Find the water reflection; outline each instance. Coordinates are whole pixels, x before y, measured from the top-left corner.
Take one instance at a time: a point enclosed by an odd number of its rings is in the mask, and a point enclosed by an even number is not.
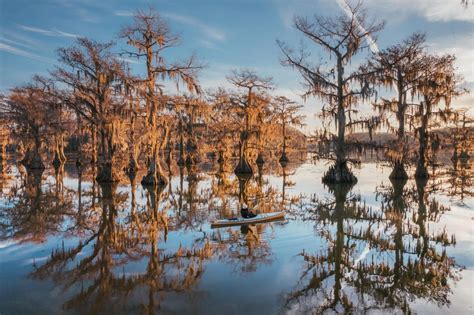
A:
[[[137,212],[133,201],[130,215],[124,216],[128,193],[118,192],[115,184],[102,184],[100,188],[99,207],[84,208],[89,220],[76,231],[89,234],[77,246],[70,248],[57,248],[46,262],[36,267],[32,275],[36,279],[51,279],[66,290],[74,291],[74,295],[63,304],[66,309],[76,309],[83,313],[101,313],[113,310],[121,310],[125,305],[132,310],[136,307],[152,314],[159,309],[160,301],[166,292],[183,292],[192,288],[198,281],[203,271],[203,260],[210,256],[209,241],[196,242],[188,248],[182,246],[171,252],[160,249],[159,243],[166,241],[168,230],[167,208],[162,203],[164,192],[162,188],[147,188],[146,206]],[[140,260],[146,262],[145,270],[134,272],[126,272],[126,265]],[[132,297],[135,290],[147,291],[147,300],[133,306]]]
[[[357,194],[350,194],[351,186],[335,185],[328,188],[333,198],[321,201],[314,196],[304,218],[315,222],[315,229],[324,242],[319,251],[305,250],[300,254],[304,261],[304,266],[296,289],[287,295],[286,306],[301,312],[323,313],[328,310],[344,313],[365,313],[371,310],[400,311],[411,314],[410,303],[417,299],[426,299],[441,306],[450,304],[449,296],[451,292],[450,283],[459,279],[460,268],[452,257],[448,257],[446,248],[455,245],[455,235],[448,235],[446,231],[434,232],[429,230],[430,222],[438,221],[442,213],[449,210],[428,194],[427,180],[416,181],[415,187],[406,188],[407,180],[392,180],[390,186],[377,186],[377,196],[381,203],[380,211],[375,211],[364,203]]]
[[[167,186],[143,187],[130,178],[128,185],[98,184],[94,180],[96,169],[80,167],[72,173],[62,164],[49,173],[19,168],[14,180],[6,182],[7,192],[2,201],[7,205],[1,212],[1,239],[25,243],[52,241],[53,246],[43,261],[33,258],[26,276],[40,284],[50,283],[63,294],[58,309],[89,314],[183,312],[207,313],[220,298],[237,304],[235,292],[227,294],[216,289],[218,282],[227,287],[265,285],[265,292],[259,292],[264,307],[268,307],[270,312],[321,313],[328,311],[340,313],[364,313],[372,310],[411,313],[413,303],[422,299],[441,307],[450,305],[453,285],[460,279],[462,269],[449,253],[457,239],[442,227],[443,217],[450,213],[451,209],[434,197],[442,193],[460,202],[469,198],[471,189],[468,164],[459,163],[430,181],[385,180],[375,187],[375,199],[366,203],[374,194],[359,193],[356,187],[344,185],[308,188],[297,165],[264,165],[253,176],[233,175],[231,167],[220,164],[204,170],[196,163],[169,169]],[[217,218],[237,215],[243,202],[258,212],[288,211],[287,222],[210,229],[209,222]],[[273,283],[282,273],[286,278],[280,282]],[[317,193],[305,196],[309,188]],[[191,297],[197,297],[198,302],[189,303]],[[315,167],[308,164],[302,168]],[[256,305],[252,312],[258,313]]]
[[[45,241],[48,235],[62,230],[62,225],[65,217],[73,213],[72,192],[62,189],[59,177],[55,184],[50,182],[43,183],[43,170],[27,170],[22,166],[20,166],[21,174],[21,179],[11,186],[8,193],[4,196],[6,204],[1,213],[1,223],[0,237],[24,242],[41,242]]]

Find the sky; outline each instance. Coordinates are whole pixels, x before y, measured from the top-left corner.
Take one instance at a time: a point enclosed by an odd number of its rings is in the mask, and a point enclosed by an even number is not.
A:
[[[281,65],[281,53],[276,43],[277,38],[295,47],[303,38],[293,27],[292,23],[294,15],[311,16],[315,14],[331,16],[345,13],[342,0],[138,0],[134,1],[116,0],[0,0],[0,93],[6,93],[10,88],[27,82],[35,74],[47,75],[57,64],[56,48],[73,45],[77,37],[88,37],[101,42],[113,41],[117,43],[117,52],[127,46],[117,35],[122,27],[131,23],[133,14],[136,10],[154,7],[181,38],[180,46],[172,50],[167,57],[171,60],[185,59],[194,52],[207,67],[200,73],[200,83],[204,88],[229,87],[226,77],[232,69],[251,68],[264,77],[272,76],[277,88],[271,94],[287,96],[305,106],[303,112],[308,116],[306,132],[319,124],[315,116],[323,106],[318,99],[311,98],[305,101],[299,97],[303,92],[300,74]],[[364,0],[370,17],[386,23],[385,28],[377,35],[376,47],[382,49],[397,43],[418,30],[427,33],[427,46],[430,51],[437,54],[454,53],[457,57],[458,72],[464,77],[463,86],[474,91],[474,5],[464,8],[458,0]],[[470,113],[474,114],[474,95],[470,92],[452,103],[457,107],[470,108]],[[311,53],[314,58],[325,58],[325,52],[316,49]],[[142,64],[134,59],[132,65],[138,73]],[[167,84],[168,93],[176,93],[173,86]]]

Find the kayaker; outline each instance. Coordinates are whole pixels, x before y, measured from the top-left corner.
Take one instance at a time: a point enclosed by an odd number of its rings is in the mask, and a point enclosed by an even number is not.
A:
[[[251,218],[256,217],[256,214],[251,211],[249,211],[248,206],[244,203],[241,208],[241,216],[244,218]]]

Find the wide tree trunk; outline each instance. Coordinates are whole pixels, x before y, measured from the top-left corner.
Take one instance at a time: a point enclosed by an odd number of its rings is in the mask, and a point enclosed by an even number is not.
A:
[[[419,143],[418,160],[416,169],[415,174],[415,178],[429,178],[429,175],[428,170],[426,164],[426,156],[428,141],[428,136],[423,128],[419,128]]]
[[[41,147],[41,142],[38,136],[35,139],[35,144],[34,142],[33,150],[31,153],[30,160],[26,163],[28,163],[27,166],[31,169],[36,169],[41,170],[45,169],[44,163],[43,162],[39,151]]]
[[[239,161],[237,165],[234,170],[234,173],[238,175],[241,174],[253,174],[254,172],[250,164],[249,164],[245,155],[244,145],[241,141],[240,143],[239,150],[240,152],[239,157]]]
[[[394,161],[394,166],[389,178],[396,180],[403,180],[408,179],[408,175],[405,169],[405,162],[407,153],[405,139],[405,116],[407,107],[406,102],[406,95],[403,91],[403,79],[401,69],[398,72],[398,95],[397,114],[396,114],[398,122],[397,141],[397,146],[402,147],[401,158]]]
[[[101,146],[99,149],[100,154],[99,157],[98,174],[96,180],[101,183],[111,183],[119,181],[118,171],[114,164],[114,154],[113,133],[111,130],[107,130],[107,127],[104,126],[100,131],[101,141],[100,140]]]
[[[431,113],[431,106],[430,101],[425,98],[425,103],[420,107],[421,115],[421,125],[418,129],[419,146],[418,155],[418,160],[416,169],[415,174],[415,178],[420,179],[429,178],[429,175],[426,164],[427,151],[428,147],[428,120],[429,116]],[[426,112],[424,112],[424,106],[426,106]]]
[[[389,178],[395,180],[399,180],[408,179],[408,175],[405,169],[404,163],[403,160],[398,160],[394,162],[394,165],[392,171],[389,176]]]
[[[339,57],[337,62],[338,78],[338,87],[337,92],[338,98],[337,121],[337,138],[335,155],[336,153],[336,159],[335,164],[330,167],[323,177],[323,183],[353,183],[357,182],[357,178],[353,174],[347,165],[345,136],[346,120],[346,116],[344,104],[343,85],[343,71],[344,71],[341,57]]]
[[[66,162],[66,157],[64,153],[64,144],[63,137],[62,135],[55,139],[54,158],[52,162],[52,163],[55,168],[59,168],[60,166]]]
[[[166,143],[169,133],[169,127],[166,126],[163,138],[161,143],[162,144],[158,143],[158,139],[156,139],[153,145],[151,157],[148,164],[148,168],[147,175],[144,176],[141,182],[142,185],[147,186],[165,186],[168,182],[168,181],[163,171],[161,164],[159,153]]]

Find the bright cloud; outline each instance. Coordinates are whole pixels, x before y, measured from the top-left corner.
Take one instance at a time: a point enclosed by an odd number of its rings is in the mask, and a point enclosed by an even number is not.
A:
[[[377,0],[365,0],[364,2],[367,8],[371,9],[373,8],[379,11],[389,13],[393,16],[393,12],[396,11],[396,16],[410,15],[413,14],[421,16],[427,20],[433,22],[465,21],[474,21],[474,10],[472,6],[466,8],[462,6],[460,0],[387,0],[383,1]]]
[[[70,33],[55,29],[45,29],[34,27],[27,26],[23,25],[18,25],[19,28],[25,31],[32,32],[40,34],[47,36],[58,37],[70,37],[74,38],[79,37],[79,35]]]
[[[25,57],[39,61],[50,63],[52,63],[55,61],[48,58],[43,57],[29,52],[25,50],[17,48],[5,43],[0,42],[0,51],[2,51],[6,52],[20,56]]]
[[[193,17],[171,13],[163,13],[162,15],[167,18],[174,21],[192,26],[197,28],[207,36],[212,39],[219,41],[224,41],[226,38],[225,33],[220,30],[214,27],[209,26],[205,24],[199,20]]]
[[[118,11],[114,11],[114,15],[119,16],[125,16],[123,17],[133,16],[134,14],[133,12],[124,10],[116,10]]]

